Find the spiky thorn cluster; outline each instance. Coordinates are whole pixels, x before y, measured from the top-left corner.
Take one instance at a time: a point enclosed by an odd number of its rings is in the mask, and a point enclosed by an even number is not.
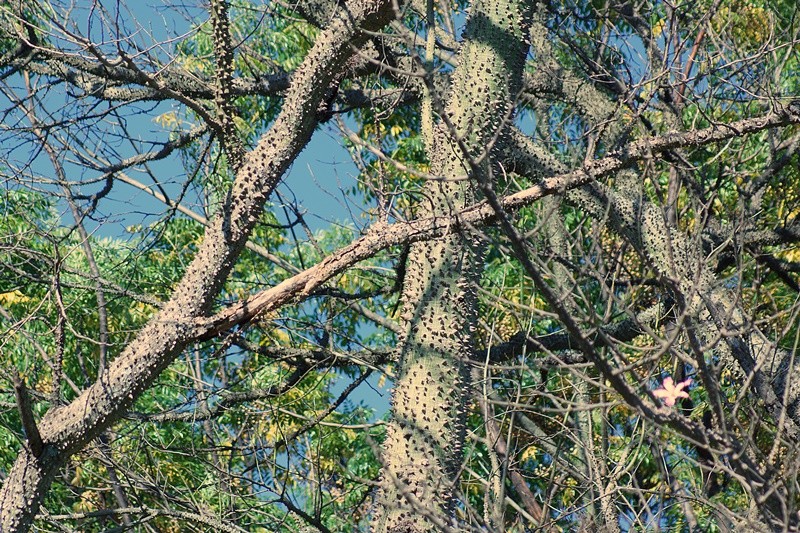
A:
[[[462,455],[469,384],[468,362],[477,320],[477,286],[483,263],[482,245],[477,237],[467,231],[412,245],[406,268],[402,318],[406,328],[399,345],[400,369],[393,400],[394,417],[389,427],[383,460],[385,465],[376,524],[376,531],[407,532],[430,531],[451,522]],[[477,200],[478,192],[473,179],[452,179],[467,175],[477,160],[482,166],[491,164],[492,154],[485,151],[507,125],[518,92],[527,48],[526,40],[530,18],[527,2],[510,0],[478,3],[473,8],[465,30],[464,41],[445,109],[438,110],[443,119],[435,125],[431,145],[432,173],[443,178],[426,184],[423,205],[433,216],[449,218]]]
[[[234,52],[232,47],[228,7],[228,0],[211,0],[211,17],[213,32],[212,37],[216,66],[214,94],[214,99],[217,111],[217,124],[219,128],[220,141],[227,155],[230,165],[234,172],[241,167],[244,156],[244,149],[238,137],[234,121],[235,111],[232,92],[234,64]]]

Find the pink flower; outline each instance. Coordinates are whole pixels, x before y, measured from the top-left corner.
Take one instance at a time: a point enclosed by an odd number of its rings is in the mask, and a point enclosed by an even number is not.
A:
[[[689,394],[683,390],[691,384],[692,379],[690,378],[675,385],[672,377],[666,377],[663,381],[663,388],[655,390],[652,393],[658,398],[662,398],[666,406],[673,406],[678,398],[688,398]]]

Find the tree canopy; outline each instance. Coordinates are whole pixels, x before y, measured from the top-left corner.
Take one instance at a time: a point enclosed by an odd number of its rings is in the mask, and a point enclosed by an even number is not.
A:
[[[794,0],[603,1],[461,0],[213,0],[195,3],[0,0],[0,481],[0,533],[35,531],[405,532],[442,531],[800,531],[800,173],[800,12]],[[343,154],[351,161],[347,176],[313,175],[301,168],[309,156],[328,161]],[[315,179],[337,195],[320,200]],[[324,217],[312,206],[340,204]]]

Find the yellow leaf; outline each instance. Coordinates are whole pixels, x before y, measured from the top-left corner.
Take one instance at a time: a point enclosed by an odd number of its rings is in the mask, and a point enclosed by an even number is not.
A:
[[[11,305],[20,303],[24,303],[30,301],[30,299],[18,290],[8,292],[0,293],[0,304],[7,305]]]
[[[778,258],[779,257],[787,261],[794,262],[800,262],[800,248],[795,248],[793,249],[787,250],[778,254]]]
[[[178,122],[177,117],[177,113],[174,111],[169,111],[158,116],[153,119],[155,123],[167,129],[177,126]]]
[[[534,459],[538,449],[534,446],[528,446],[520,455],[520,460],[524,461],[527,460]]]

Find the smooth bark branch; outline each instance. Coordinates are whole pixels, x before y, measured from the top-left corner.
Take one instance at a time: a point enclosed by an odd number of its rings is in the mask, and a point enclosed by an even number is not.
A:
[[[274,124],[246,159],[223,208],[207,231],[202,245],[170,300],[129,345],[99,377],[98,381],[69,405],[48,411],[39,426],[44,449],[38,459],[25,449],[21,451],[0,492],[0,532],[5,533],[27,531],[55,474],[70,455],[84,446],[122,416],[133,402],[171,362],[192,339],[193,323],[205,314],[245,245],[268,197],[294,159],[309,140],[317,123],[316,114],[329,86],[339,75],[351,51],[351,44],[361,28],[379,30],[394,17],[394,11],[389,1],[374,0],[353,2],[340,8],[293,77],[292,87]]]
[[[184,98],[201,99],[213,99],[212,80],[202,80],[187,72],[172,68],[161,69],[156,79],[168,92],[144,85],[138,71],[129,67],[118,66],[108,67],[99,62],[67,56],[57,52],[48,50],[38,52],[38,55],[53,56],[49,59],[36,61],[24,58],[13,61],[8,66],[24,68],[30,72],[45,76],[52,76],[66,81],[81,90],[98,98],[110,101],[132,102],[139,101],[161,101],[173,98],[172,93],[180,93]],[[263,75],[256,79],[244,78],[232,78],[230,90],[234,96],[260,95],[275,96],[285,93],[289,88],[292,76],[288,72],[270,75]]]
[[[541,526],[541,530],[547,532],[553,531],[552,529],[541,525],[544,520],[548,518],[544,510],[528,486],[527,482],[516,466],[512,462],[513,458],[509,453],[508,447],[500,427],[493,417],[493,410],[486,397],[478,396],[478,400],[484,413],[486,414],[485,427],[488,442],[492,445],[503,464],[503,468],[506,470],[514,488],[519,495],[525,508],[534,521],[531,526]]]
[[[546,354],[552,352],[574,350],[576,345],[570,335],[566,332],[549,334],[531,337],[524,331],[520,331],[504,343],[491,346],[488,353],[490,362],[497,363],[507,360],[523,350],[528,353],[542,352]],[[592,330],[584,332],[584,336],[593,341],[596,336],[601,334],[610,339],[622,343],[629,342],[639,336],[650,332],[650,328],[663,318],[664,310],[662,305],[656,304],[632,317],[618,322],[605,325],[599,328],[594,334]],[[573,358],[563,362],[571,364],[582,362],[587,362],[585,358]],[[561,355],[553,361],[561,363]]]
[[[480,202],[450,217],[434,217],[393,224],[378,223],[372,226],[363,237],[327,257],[316,265],[305,270],[273,287],[234,304],[210,318],[196,321],[194,334],[197,340],[213,338],[235,326],[250,321],[259,314],[273,311],[288,303],[304,299],[337,274],[380,251],[392,246],[434,238],[449,233],[456,232],[465,227],[490,224],[495,220],[496,212],[485,202]],[[567,191],[608,175],[662,151],[682,146],[698,146],[770,128],[800,123],[800,113],[780,112],[685,133],[676,133],[633,142],[626,151],[590,162],[579,169],[543,179],[539,184],[500,199],[504,211],[512,212],[531,204],[542,197]]]

